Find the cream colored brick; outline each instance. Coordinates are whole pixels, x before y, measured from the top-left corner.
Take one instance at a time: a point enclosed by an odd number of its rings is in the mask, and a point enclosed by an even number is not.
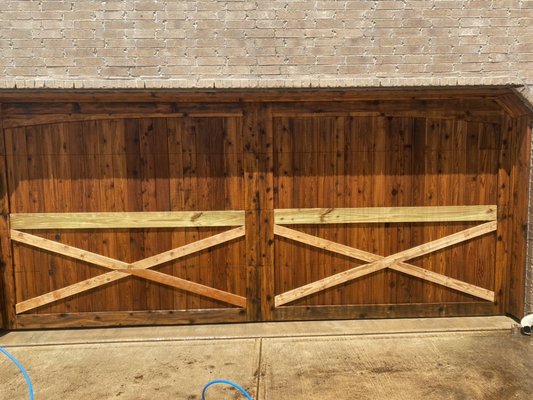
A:
[[[67,71],[69,75],[76,76],[97,76],[99,72],[99,68],[97,67],[83,66],[85,67],[68,67]]]
[[[279,19],[283,20],[294,19],[305,19],[306,17],[306,11],[300,10],[277,10],[275,14],[276,18]]]
[[[295,49],[284,47],[276,47],[272,53],[269,48],[262,48],[251,51],[249,49],[248,53],[251,55],[278,54],[276,55],[285,56],[291,58],[294,56],[299,56],[309,54],[308,48],[304,47],[300,47]]]
[[[44,18],[49,19],[57,19],[73,21],[92,20],[96,19],[96,13],[93,11],[81,11],[77,12],[63,12],[65,13],[51,12],[45,16],[42,14]],[[34,14],[34,18],[39,18],[40,15],[36,15]],[[105,17],[100,17],[103,18]]]
[[[41,5],[41,9],[44,11],[62,11],[71,10],[73,3],[69,1],[56,1],[46,0],[48,1],[43,1]]]
[[[117,67],[102,67],[100,70],[100,75],[106,77],[125,77],[129,76],[129,72],[127,68]]]
[[[228,20],[224,22],[224,28],[227,29],[231,29],[250,30],[256,27],[260,28],[264,28],[265,26],[262,27],[257,24],[260,21],[248,20]]]
[[[191,73],[195,74],[196,75],[210,75],[208,74],[215,75],[219,75],[220,77],[221,70],[221,66],[217,66],[213,65],[214,66],[208,66],[202,65],[200,66],[195,66],[190,68]]]
[[[117,10],[133,10],[134,6],[134,1],[132,0],[107,0],[104,4],[104,9],[112,11]],[[90,2],[93,3],[93,8],[94,6],[94,2]]]
[[[200,66],[218,66],[223,65],[227,62],[225,57],[218,57],[214,56],[216,57],[197,57],[196,60],[196,64]]]
[[[27,29],[18,29],[8,28],[6,29],[0,29],[0,38],[7,39],[30,39],[34,37],[32,31]]]
[[[279,75],[280,73],[280,67],[278,66],[264,66],[260,65],[262,66],[251,66],[251,70],[253,74],[268,75]]]
[[[131,68],[130,71],[131,76],[136,77],[158,77],[159,75],[159,68],[157,67],[141,67],[137,66]]]
[[[141,11],[160,11],[165,9],[165,3],[164,1],[152,0],[139,0],[134,2],[134,10]]]
[[[311,29],[316,27],[315,20],[313,19],[292,19],[288,20],[284,20],[283,23],[283,30],[292,30],[296,29],[298,30],[305,29]],[[300,34],[294,37],[298,37],[302,36],[300,32]]]
[[[59,1],[55,0],[31,1],[4,0],[0,5],[0,43],[3,58],[13,63],[10,70],[2,70],[4,82],[18,80],[17,65],[21,68],[22,85],[36,85],[28,77],[31,71],[40,79],[68,87],[75,85],[121,85],[125,87],[145,87],[144,77],[150,75],[152,84],[178,85],[216,84],[234,87],[264,84],[260,77],[269,77],[265,85],[293,87],[316,85],[322,75],[333,79],[320,81],[320,85],[350,85],[475,84],[532,80],[533,12],[527,0],[437,0],[429,2],[416,0],[393,1],[335,0],[306,1],[266,0],[219,1],[205,0],[170,1],[156,0]],[[71,65],[46,66],[44,59],[66,59],[57,63]],[[92,70],[99,76],[80,81],[76,74],[88,75]],[[126,58],[132,66],[108,66]]]
[[[135,46],[140,47],[150,47],[155,48],[164,47],[164,42],[160,41],[161,40],[145,39],[136,39],[135,42]]]

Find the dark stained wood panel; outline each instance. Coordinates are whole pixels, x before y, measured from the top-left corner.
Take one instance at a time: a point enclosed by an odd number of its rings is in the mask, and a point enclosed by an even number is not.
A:
[[[167,324],[281,320],[511,314],[520,318],[524,310],[525,259],[531,129],[530,112],[510,88],[444,88],[437,90],[383,90],[150,91],[108,92],[91,91],[1,92],[0,182],[2,286],[2,324],[9,328]],[[103,274],[109,269],[9,240],[9,213],[127,212],[241,210],[245,216],[244,236],[154,267],[155,271],[247,298],[245,309],[148,280],[132,276],[17,314],[15,304]],[[274,308],[275,296],[366,263],[273,234],[276,209],[464,206],[497,205],[497,231],[407,261],[411,265],[488,290],[496,299],[492,302],[387,268]],[[226,232],[230,228],[210,226],[181,228],[93,229],[23,229],[28,233],[129,263]],[[478,222],[423,222],[290,225],[292,229],[384,257],[477,226]]]
[[[500,127],[489,124],[446,120],[378,117],[316,117],[275,117],[274,122],[274,158],[277,193],[274,208],[309,208],[435,206],[497,204],[497,138],[481,139],[484,134],[493,135]],[[316,294],[295,302],[294,305],[321,305],[459,302],[474,300],[470,296],[392,271],[380,271],[371,275]],[[315,226],[293,226],[301,231],[376,254],[386,256],[470,227],[476,223],[452,223],[390,224]],[[496,234],[489,235],[413,260],[414,265],[489,289],[494,287]],[[305,245],[278,238],[276,242],[276,295],[358,265],[356,261]]]
[[[208,210],[243,209],[242,182],[242,145],[240,118],[211,117],[207,118],[182,118],[91,121],[37,126],[18,130],[6,130],[9,147],[7,160],[11,174],[11,212],[92,212]],[[184,309],[206,309],[228,306],[223,303],[136,278],[131,277],[41,308],[38,313],[91,312]],[[182,228],[174,230],[156,229],[61,231],[29,231],[43,237],[128,262],[133,262],[221,232],[226,228]],[[17,296],[19,302],[100,274],[104,271],[91,265],[17,244],[15,248]],[[244,296],[244,265],[242,239],[161,266],[160,271]]]

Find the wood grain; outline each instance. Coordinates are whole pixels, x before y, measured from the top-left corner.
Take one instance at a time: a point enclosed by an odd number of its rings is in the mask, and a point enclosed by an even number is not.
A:
[[[482,299],[494,302],[495,298],[494,292],[474,285],[403,262],[399,262],[386,267],[402,273],[419,278],[463,292]],[[274,234],[312,246],[360,260],[371,262],[382,260],[384,257],[337,243],[300,232],[282,226],[274,225]],[[376,272],[373,269],[363,270],[362,267],[357,267],[361,269],[361,274],[357,277],[364,276],[363,271],[367,273]]]
[[[497,205],[474,205],[470,206],[440,206],[418,207],[383,207],[341,208],[319,209],[320,208],[275,209],[275,224],[282,225],[323,224],[378,223],[423,222],[455,222],[478,221],[491,221],[496,220],[497,210]]]
[[[10,228],[61,244],[132,265],[136,261],[155,262],[165,253],[169,260],[152,267],[169,277],[166,284],[132,275],[43,305],[31,312],[45,315],[74,314],[93,313],[226,308],[224,302],[177,288],[185,280],[247,299],[247,320],[275,320],[274,296],[359,267],[366,261],[275,235],[274,224],[289,225],[299,232],[372,255],[376,261],[472,227],[476,221],[498,221],[496,235],[486,235],[364,276],[294,301],[293,306],[360,306],[372,311],[376,304],[414,304],[422,316],[424,304],[437,315],[438,305],[476,312],[470,304],[478,294],[489,301],[493,288],[497,306],[490,312],[522,316],[524,300],[525,229],[527,223],[529,111],[511,88],[342,90],[182,91],[37,91],[0,93],[2,112],[3,157],[7,194],[4,198],[2,255],[11,253],[10,265],[2,272],[11,327],[15,322],[15,304],[85,282],[92,285],[102,271],[86,262],[6,239]],[[194,215],[229,215],[239,209],[234,227],[245,225],[246,238],[173,259],[172,249],[222,233],[221,227],[208,216],[208,225],[193,224]],[[340,315],[336,308],[321,308],[319,317]],[[405,215],[410,207],[422,207],[428,214]],[[167,217],[177,212],[186,219],[175,223]],[[50,217],[59,222],[48,225],[39,222]],[[150,215],[148,226],[135,218]],[[476,216],[475,208],[488,210],[486,215]],[[439,212],[449,207],[454,209],[445,217]]]
[[[2,105],[0,103],[0,284],[1,292],[0,299],[2,299],[0,307],[0,328],[9,329],[13,327],[15,322],[15,314],[14,305],[16,301],[15,296],[14,270],[12,248],[9,239],[9,210],[10,212],[9,200],[10,192],[8,184],[7,151],[6,153],[7,137],[5,130],[4,132],[3,119],[4,113]]]
[[[257,105],[248,105],[244,111],[243,126],[245,151],[243,160],[244,172],[244,198],[246,214],[246,283],[248,304],[247,315],[249,321],[270,320],[273,307],[274,287],[274,242],[273,223],[274,219],[273,180],[272,165],[273,161],[272,150],[272,119],[269,106]]]
[[[213,324],[218,323],[234,323],[245,322],[245,310],[237,308],[220,308],[216,309],[190,310],[165,310],[118,312],[93,312],[71,313],[39,314],[22,314],[17,316],[15,329],[35,329],[97,327],[157,325]]]
[[[309,295],[341,284],[357,278],[380,270],[386,268],[395,263],[401,262],[433,252],[462,242],[485,234],[496,230],[497,222],[493,221],[435,240],[389,256],[362,266],[354,268],[303,286],[281,294],[276,296],[275,302],[276,306],[279,306]]]
[[[151,268],[159,264],[168,262],[229,241],[244,235],[244,227],[239,227],[213,236],[152,257],[147,258],[130,264],[78,249],[21,232],[11,230],[12,239],[26,244],[62,254],[68,257],[72,257],[116,271],[106,273],[36,297],[17,303],[16,308],[18,314],[98,287],[132,275],[142,276],[146,279],[152,279],[160,283],[167,283],[176,288],[177,282],[181,282],[180,289],[185,289],[185,284],[179,279],[173,280],[171,276],[162,281],[160,274],[144,274],[140,272],[136,274],[134,270],[141,270]],[[194,293],[198,293],[201,289],[192,282],[188,287],[193,289]],[[230,301],[238,301],[241,305],[243,300],[229,296]],[[219,298],[220,291],[212,291]],[[205,289],[202,294],[206,294]]]
[[[442,317],[465,316],[487,316],[496,314],[496,308],[494,304],[486,302],[471,302],[469,303],[427,303],[359,305],[327,306],[288,306],[276,308],[274,312],[274,320],[281,321],[315,320],[330,319],[369,319],[392,318],[427,318]]]
[[[215,227],[238,226],[244,225],[244,211],[234,210],[226,211],[201,211],[133,212],[80,213],[30,213],[24,214],[14,213],[10,215],[11,227],[16,230],[25,229],[119,229],[142,228],[176,228],[199,227]]]

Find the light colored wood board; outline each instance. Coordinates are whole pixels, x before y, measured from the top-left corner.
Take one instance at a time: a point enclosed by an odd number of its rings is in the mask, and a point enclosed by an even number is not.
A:
[[[459,280],[431,271],[410,264],[402,263],[397,263],[389,266],[390,269],[431,282],[456,290],[488,301],[495,302],[495,292],[460,280]]]
[[[24,214],[14,213],[9,217],[12,229],[106,229],[115,228],[119,229],[136,228],[167,228],[190,227],[215,227],[238,226],[244,225],[244,211],[237,210],[229,211],[193,211],[153,212],[114,212],[92,213],[30,213]]]
[[[432,222],[454,222],[477,221],[495,221],[497,214],[497,205],[477,205],[475,206],[444,206],[422,207],[373,207],[351,208],[339,208],[275,209],[275,223],[279,225],[302,224],[332,224],[355,223],[371,223]]]
[[[358,278],[365,276],[384,269],[386,267],[373,263],[369,263],[322,279],[300,287],[275,296],[274,302],[276,307],[279,307],[291,302],[305,297],[310,295]]]
[[[169,262],[177,259],[206,249],[238,238],[245,235],[245,230],[244,226],[241,226],[197,241],[163,253],[132,263],[130,268],[141,269],[147,269],[163,263]]]
[[[120,269],[129,268],[130,264],[94,253],[47,239],[12,229],[10,232],[11,240],[31,246],[83,261],[110,269]]]
[[[376,261],[379,256],[371,253],[325,239],[299,231],[278,225],[274,225],[274,234],[292,240],[325,250],[329,251],[356,259],[371,262]]]
[[[401,262],[417,257],[451,246],[496,230],[497,225],[496,221],[491,221],[456,233],[412,248],[383,258],[365,265],[356,267],[331,276],[294,289],[276,296],[275,299],[275,306],[277,307],[309,295],[341,284],[388,267],[396,263]]]
[[[180,278],[156,271],[144,269],[131,269],[120,271],[139,277],[193,293],[241,307],[246,307],[246,298],[227,292]]]
[[[19,314],[36,308],[48,304],[61,300],[86,291],[118,280],[130,275],[116,270],[111,272],[107,273],[91,278],[85,280],[51,292],[20,302],[16,304],[16,312]]]
[[[56,252],[108,268],[126,270],[133,269],[146,269],[194,253],[239,237],[244,236],[244,227],[239,227],[198,241],[131,264],[126,263],[65,245],[46,239],[41,238],[21,232],[12,230],[11,233],[12,239],[33,246]],[[16,308],[18,314],[74,295],[120,279],[130,275],[121,271],[119,276],[115,270],[77,283],[31,299],[18,303]]]

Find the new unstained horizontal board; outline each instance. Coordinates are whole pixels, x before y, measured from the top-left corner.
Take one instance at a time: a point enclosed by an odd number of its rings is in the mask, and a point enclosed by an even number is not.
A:
[[[244,211],[233,210],[213,211],[135,212],[75,213],[33,213],[21,214],[15,213],[10,215],[10,224],[13,229],[116,229],[139,228],[171,228],[239,226],[244,225]]]
[[[440,206],[418,207],[373,207],[317,209],[319,208],[275,209],[275,223],[280,225],[323,224],[375,223],[432,222],[456,222],[479,221],[492,221],[497,219],[497,205],[473,205],[471,206]]]

